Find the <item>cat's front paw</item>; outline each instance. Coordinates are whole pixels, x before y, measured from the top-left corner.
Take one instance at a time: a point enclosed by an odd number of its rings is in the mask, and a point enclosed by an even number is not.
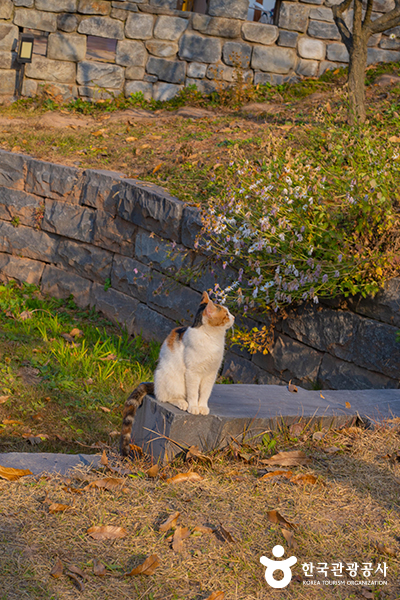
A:
[[[201,414],[200,413],[200,410],[198,406],[189,406],[187,410],[190,414],[197,415]]]
[[[208,407],[200,406],[199,409],[199,414],[204,415],[208,415],[210,411]]]
[[[188,403],[184,400],[174,400],[173,402],[169,402],[178,408],[183,411],[187,411],[188,409]]]

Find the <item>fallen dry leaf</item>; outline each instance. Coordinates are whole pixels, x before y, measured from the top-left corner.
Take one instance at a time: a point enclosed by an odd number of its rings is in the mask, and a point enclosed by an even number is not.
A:
[[[381,543],[377,543],[376,546],[377,550],[381,553],[390,556],[396,557],[398,553],[395,548],[384,545],[386,544]]]
[[[204,600],[224,600],[225,595],[223,591],[215,591],[208,597]]]
[[[367,599],[372,599],[375,597],[371,590],[365,589],[361,589],[360,592],[363,597]]]
[[[298,466],[310,464],[311,460],[303,451],[288,451],[286,452],[280,452],[268,459],[262,459],[261,462],[268,465],[291,466]]]
[[[208,462],[212,465],[212,461],[211,458],[201,453],[200,453],[199,449],[197,445],[194,445],[189,448],[186,454],[185,459],[188,460],[192,458],[197,458],[204,461]]]
[[[200,481],[204,478],[197,473],[192,471],[190,471],[186,473],[180,473],[171,478],[167,478],[167,483],[178,483],[186,481]]]
[[[289,549],[290,548],[295,546],[294,536],[293,532],[290,531],[283,528],[281,530],[284,537],[288,544]]]
[[[388,138],[388,141],[394,143],[400,143],[400,137],[398,136],[390,136],[392,137]]]
[[[77,328],[73,328],[70,333],[69,335],[74,338],[77,337],[82,337],[84,335],[82,330],[81,330]]]
[[[2,404],[6,402],[10,397],[9,395],[3,395],[1,396],[0,397],[0,404]]]
[[[136,453],[140,456],[144,455],[143,454],[143,450],[141,447],[134,444],[129,444],[130,450],[135,453]]]
[[[92,482],[87,485],[84,489],[96,488],[103,489],[110,491],[114,491],[115,489],[120,488],[125,484],[125,481],[121,479],[110,477],[106,477]]]
[[[88,535],[97,540],[114,539],[122,538],[126,536],[127,532],[125,528],[117,526],[112,526],[94,526],[88,529],[87,532]]]
[[[58,578],[62,576],[63,572],[63,564],[59,558],[58,558],[55,564],[52,569],[51,568],[50,575],[54,578]]]
[[[165,522],[160,525],[159,530],[163,532],[165,532],[172,528],[176,527],[177,520],[180,514],[178,511],[169,516]]]
[[[317,478],[314,475],[310,474],[303,474],[299,473],[291,477],[290,481],[296,484],[301,485],[310,484],[314,484],[317,482]]]
[[[154,174],[162,167],[163,163],[159,163],[159,164],[155,166],[152,172]]]
[[[67,492],[68,493],[82,494],[82,490],[71,486],[62,486],[63,491]]]
[[[99,576],[105,576],[106,574],[106,569],[103,563],[102,563],[98,560],[96,558],[94,559],[93,560],[93,571],[94,575]]]
[[[76,574],[69,571],[67,571],[66,574],[73,582],[76,587],[79,591],[83,592],[85,588],[83,581],[82,582]]]
[[[101,406],[100,405],[99,409],[106,413],[110,413],[111,411],[112,410],[107,407]]]
[[[26,469],[17,469],[4,467],[0,465],[0,477],[9,481],[14,481],[26,475],[31,475],[32,473],[30,470]]]
[[[351,407],[351,403],[347,401],[345,403],[345,407],[348,409],[352,408]]]
[[[190,535],[189,528],[180,526],[176,528],[173,538],[172,547],[175,553],[176,552],[181,552],[183,549],[183,541],[189,537]]]
[[[159,468],[158,464],[156,464],[154,465],[146,471],[146,475],[151,478],[155,478],[157,476],[159,469]]]
[[[24,321],[28,319],[32,318],[33,314],[31,311],[24,311],[20,313],[19,318],[20,320]]]
[[[68,342],[72,344],[74,344],[74,340],[72,336],[70,334],[66,333],[61,333],[60,336]]]
[[[280,524],[289,527],[289,529],[294,529],[295,525],[287,521],[278,511],[274,510],[267,512],[267,517],[270,522],[277,524]]]
[[[11,419],[5,419],[1,422],[5,425],[22,425],[24,424],[20,421]]]
[[[194,526],[193,533],[205,533],[209,534],[213,533],[214,530],[211,528],[206,526],[200,525]]]
[[[235,539],[229,531],[220,523],[218,528],[215,531],[216,534],[223,538],[224,541],[227,541],[231,543],[235,543],[236,541]]]
[[[128,137],[124,140],[127,142],[132,142],[137,140],[137,137],[131,136]]]
[[[314,432],[312,437],[314,441],[321,441],[325,436],[325,434],[323,432],[319,431],[315,432]]]
[[[100,360],[103,361],[110,361],[117,360],[117,355],[110,353],[105,357],[101,357]]]
[[[302,432],[304,428],[304,425],[300,423],[295,423],[291,425],[289,429],[290,433],[295,436],[299,436]]]
[[[84,579],[86,578],[86,576],[84,572],[78,567],[74,565],[69,565],[68,568],[69,571],[73,573],[78,575]]]
[[[320,397],[323,399],[325,399],[325,397],[321,394],[323,393],[320,393]]]
[[[103,450],[102,456],[100,462],[103,466],[108,466],[108,458],[105,450]]]
[[[49,505],[49,512],[50,514],[54,514],[60,512],[64,512],[68,510],[70,510],[73,508],[69,505],[62,504],[56,503],[52,503],[50,504]]]
[[[292,384],[290,379],[288,386],[288,391],[293,393],[297,393],[298,391],[297,387],[293,384]]]
[[[329,454],[334,454],[339,451],[341,449],[335,446],[331,446],[323,449],[324,451],[325,452]]]
[[[152,575],[160,564],[160,561],[157,555],[151,555],[141,564],[131,570],[131,572],[125,574],[127,576],[145,575],[148,576]]]
[[[260,480],[267,480],[273,478],[282,476],[288,478],[289,480],[292,475],[292,471],[286,471],[279,470],[268,473],[267,473],[260,478]]]

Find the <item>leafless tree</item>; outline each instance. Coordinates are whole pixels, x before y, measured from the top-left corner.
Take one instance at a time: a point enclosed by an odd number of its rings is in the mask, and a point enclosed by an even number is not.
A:
[[[383,32],[400,24],[400,0],[395,0],[395,7],[390,11],[374,20],[371,19],[373,8],[373,0],[367,0],[365,14],[362,0],[345,0],[340,4],[332,6],[334,19],[350,57],[348,81],[350,110],[349,118],[352,124],[365,122],[366,116],[365,89],[365,73],[367,62],[367,44],[371,35]],[[354,16],[351,30],[347,25],[342,15],[349,9],[354,1]]]

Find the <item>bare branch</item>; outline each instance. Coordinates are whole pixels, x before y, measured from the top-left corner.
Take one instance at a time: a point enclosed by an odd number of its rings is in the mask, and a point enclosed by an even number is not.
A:
[[[371,16],[373,8],[373,0],[368,0],[366,13],[363,22],[363,30],[366,30],[371,21]]]
[[[353,0],[344,0],[341,4],[332,6],[332,10],[335,23],[339,30],[342,40],[346,47],[349,52],[352,45],[352,35],[343,18],[343,14],[350,6]]]
[[[395,8],[391,11],[383,15],[369,24],[368,28],[371,34],[380,33],[397,26],[400,25],[400,0],[397,0],[396,3]]]

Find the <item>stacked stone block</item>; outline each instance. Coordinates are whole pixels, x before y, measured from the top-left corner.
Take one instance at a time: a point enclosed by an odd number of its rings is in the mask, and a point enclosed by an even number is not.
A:
[[[200,256],[192,251],[201,226],[197,209],[187,206],[157,186],[124,178],[122,174],[96,170],[84,170],[45,162],[21,155],[0,150],[0,279],[10,278],[40,285],[42,292],[60,298],[72,296],[80,307],[93,306],[114,322],[126,327],[130,334],[143,333],[145,337],[162,341],[174,326],[191,324],[203,290],[212,287],[216,280],[225,286],[237,276],[232,270],[214,266],[214,275],[206,271],[198,280],[180,281],[176,276],[180,268],[197,262]],[[270,353],[251,355],[236,346],[229,347],[222,372],[235,382],[248,383],[286,384],[290,380],[306,387],[320,386],[326,389],[399,388],[400,342],[395,341],[400,325],[400,279],[392,279],[375,298],[354,298],[348,301],[347,311],[338,306],[304,307],[293,312],[276,326],[274,345]],[[248,327],[263,325],[263,319],[244,320],[237,316]]]
[[[347,65],[349,58],[333,19],[329,0],[282,1],[277,26],[246,21],[249,0],[210,0],[207,15],[176,10],[177,0],[0,0],[0,100],[12,98],[16,87],[16,64],[15,57],[20,29],[30,28],[48,35],[47,56],[34,55],[33,62],[27,65],[23,96],[35,96],[45,84],[55,94],[67,100],[72,98],[99,99],[122,93],[127,96],[141,91],[146,99],[167,100],[175,95],[185,86],[195,84],[199,90],[208,93],[235,82],[235,69],[242,68],[246,81],[276,84],[304,77],[317,77],[327,69]],[[371,36],[368,63],[400,60],[400,32],[398,26],[382,35]],[[87,56],[87,36],[116,40],[115,60],[94,60]],[[375,0],[373,17],[392,9],[393,0]],[[348,22],[352,20],[352,9],[345,15]]]

